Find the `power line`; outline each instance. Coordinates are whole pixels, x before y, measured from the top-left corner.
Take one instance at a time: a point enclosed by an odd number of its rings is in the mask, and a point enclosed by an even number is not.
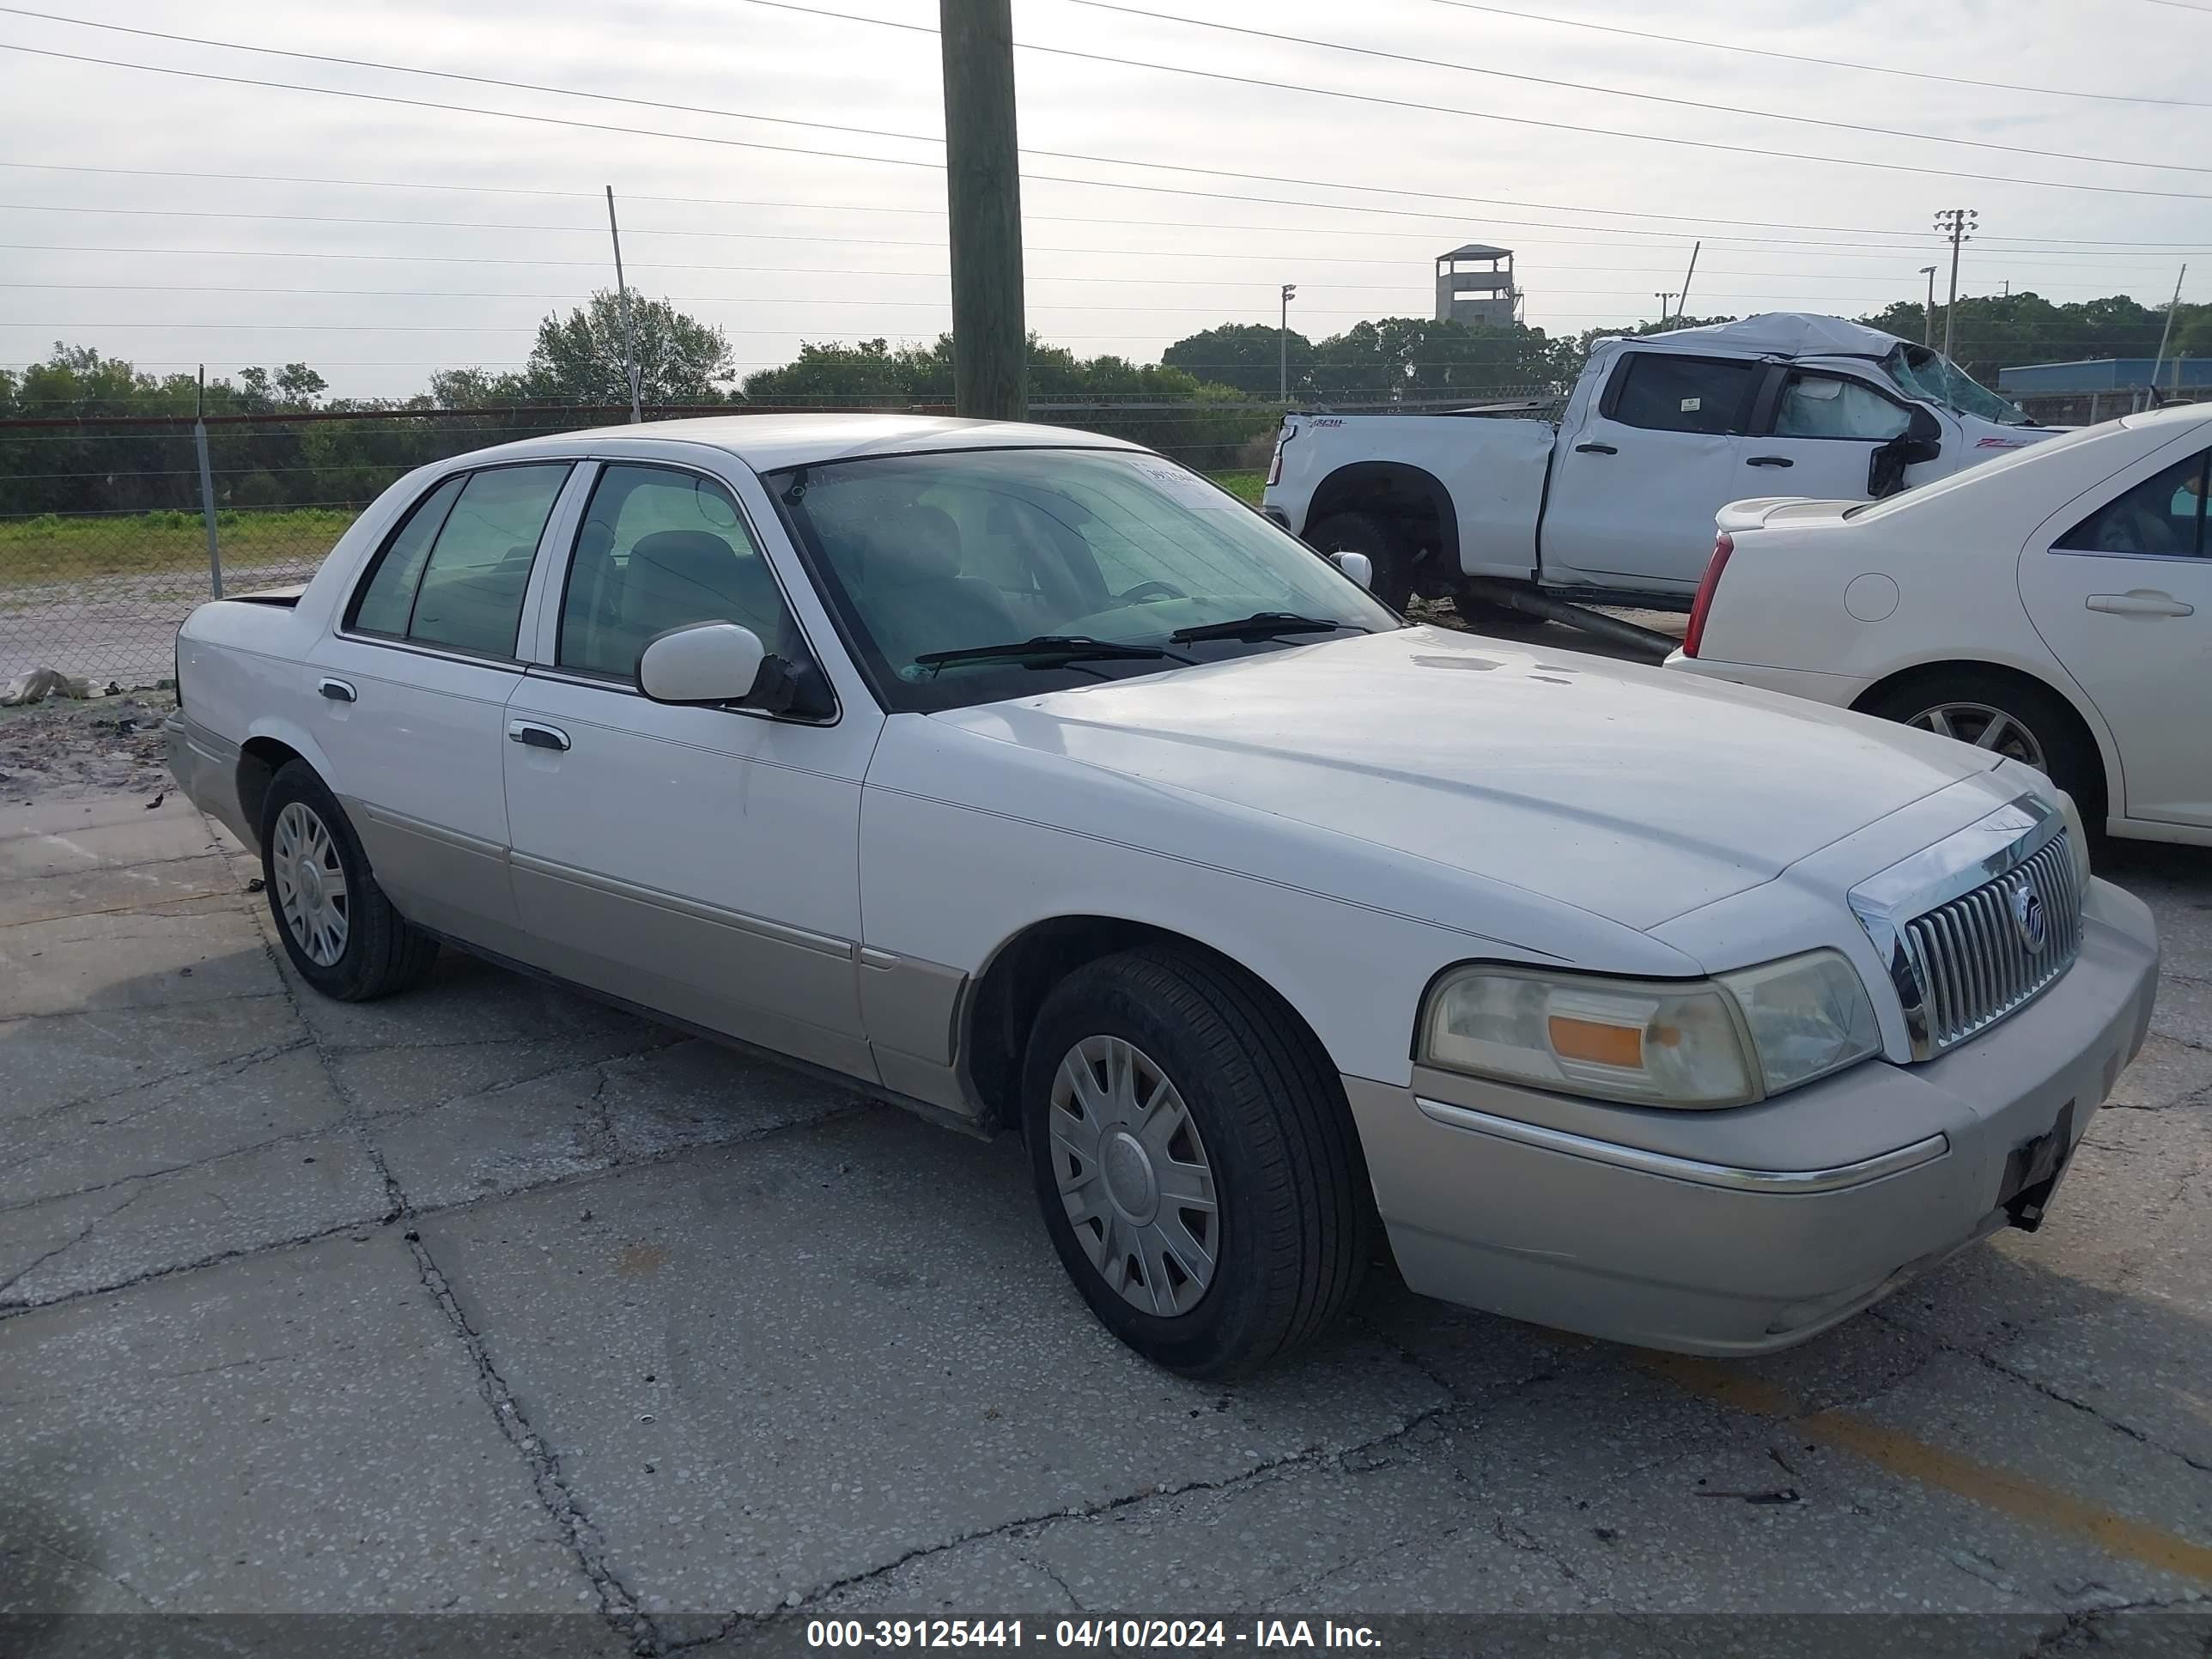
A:
[[[297,212],[266,213],[228,210],[184,210],[137,207],[100,207],[33,203],[0,203],[0,211],[33,211],[69,215],[232,220],[286,223],[332,224],[598,235],[597,227],[493,221],[456,221],[404,216],[336,216]],[[851,246],[943,247],[949,244],[914,239],[823,236],[787,232],[744,232],[641,227],[633,228],[632,235],[659,235],[712,240],[790,241]],[[1151,250],[1121,247],[1062,247],[1038,245],[1030,251],[1042,252],[1257,258],[1273,262],[1288,256],[1273,253],[1246,256],[1205,250]],[[1859,244],[1802,243],[1772,238],[1771,246],[1852,246]],[[1236,227],[1183,227],[1179,228],[1232,229]]]
[[[462,105],[349,89],[316,87],[273,80],[140,64],[0,41],[0,48],[54,58],[228,84],[253,86],[399,106],[595,131],[869,163],[941,170],[942,162],[823,150],[711,135],[691,134]],[[1395,104],[1540,128],[1649,141],[1726,153],[1769,156],[1776,159],[1821,161],[1922,175],[2020,184],[2081,192],[2191,200],[2212,200],[2212,195],[2038,179],[2024,179],[1896,163],[1806,155],[1792,152],[1771,152],[1755,147],[1634,133],[1529,118],[1493,116],[1481,112],[1455,110],[1323,88],[1287,88],[1371,103]],[[1024,154],[1161,171],[1182,172],[1263,182],[1441,200],[1493,204],[1498,198],[1460,198],[1440,192],[1290,179],[1185,164],[1167,164],[1025,148]],[[1031,47],[1026,49],[1272,89],[1285,89],[1281,83],[1211,71],[1116,58],[1063,48]],[[1044,181],[1158,193],[1219,198],[1224,193],[1176,187],[1136,185],[1124,181],[1024,174]],[[788,0],[747,0],[752,3],[796,12],[926,33],[936,32],[921,27],[793,4]],[[609,101],[641,103],[647,101],[563,88],[527,87],[521,89],[549,91]],[[1359,210],[1345,204],[1276,201],[1275,204],[1396,213],[1403,210]],[[271,50],[179,35],[177,39],[221,48],[246,51]],[[1664,217],[1693,222],[1688,216],[1630,215],[1623,210],[1595,210],[1617,216]],[[754,117],[727,111],[708,112],[735,118],[782,121],[784,118]],[[394,73],[415,72],[399,65],[368,64]],[[938,142],[925,135],[890,135],[924,142]],[[120,27],[88,24],[95,27]]]
[[[1576,28],[1657,42],[1756,56],[1772,59],[2010,93],[2202,109],[2212,108],[2212,102],[2016,84],[1843,60],[1692,38],[1518,9],[1468,0],[1434,0],[1434,3],[1567,28]]]
[[[1509,70],[1156,11],[1107,0],[1066,0],[1066,3],[1248,37],[1543,86],[1640,100],[1709,112],[1715,107],[1710,101]],[[2212,172],[2209,167],[2085,155],[1883,127],[1874,125],[1759,109],[1732,102],[1727,107],[1728,113],[1877,136],[2079,162],[2199,173]],[[1285,88],[1365,99],[1365,94],[1311,88]]]
[[[1017,49],[1276,91],[1285,91],[1522,126],[1773,159],[1863,167],[1925,176],[2003,183],[2094,193],[2142,196],[2187,200],[2212,200],[2212,195],[2022,178],[1856,158],[1810,155],[1714,141],[1634,131],[1483,111],[1132,58],[1072,48],[1017,42]],[[935,35],[938,30],[923,26],[796,4],[793,0],[744,0],[744,3],[867,25]],[[2065,158],[2109,165],[2164,167],[2162,163],[2112,162],[2106,158],[2069,156]],[[2177,164],[2177,170],[2212,173],[2212,167]],[[1039,150],[1024,152],[1048,155],[1060,153]],[[2056,152],[2026,152],[2057,155]]]
[[[505,194],[599,200],[596,191],[421,180],[358,179],[229,172],[122,167],[0,160],[0,168],[137,177],[488,194]],[[1674,220],[1692,227],[1721,224],[1761,228],[1807,229],[1863,236],[1921,237],[1916,230],[1807,225],[1800,222],[1729,220],[1495,198],[1447,198],[1454,200],[1516,205],[1524,209]],[[1024,213],[1025,221],[1121,225],[1171,229],[1194,228],[1279,232],[1306,235],[1364,236],[1428,240],[1422,233],[1335,227],[1226,224]],[[943,210],[868,204],[796,201],[625,192],[625,199],[679,204],[893,214],[943,219]],[[1992,237],[1989,240],[2049,250],[2127,248],[2194,250],[2197,244],[2092,238]],[[1615,234],[1674,237],[1678,232],[1567,225],[1547,228],[1609,230]],[[1440,222],[1460,222],[1464,216],[1434,215]],[[1826,246],[1848,246],[1858,244],[1814,244]]]

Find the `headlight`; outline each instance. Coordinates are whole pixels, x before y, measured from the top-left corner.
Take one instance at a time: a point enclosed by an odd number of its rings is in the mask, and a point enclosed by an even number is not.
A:
[[[2064,819],[2078,894],[2085,897],[2091,873],[2087,832],[2079,808],[2070,793],[2062,791],[2055,791]]]
[[[1681,1109],[1717,1109],[1746,1103],[1822,1076],[1879,1052],[1880,1040],[1873,1008],[1856,972],[1837,951],[1820,951],[1701,981],[1626,981],[1479,966],[1449,975],[1433,988],[1420,1024],[1418,1057],[1423,1063],[1541,1089],[1636,1104]]]

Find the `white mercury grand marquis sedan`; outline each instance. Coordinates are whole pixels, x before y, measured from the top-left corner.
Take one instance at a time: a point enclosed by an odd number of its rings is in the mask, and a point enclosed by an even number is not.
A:
[[[1381,1232],[1415,1290],[1514,1316],[1654,1347],[1734,1355],[1801,1341],[1993,1229],[2039,1224],[2072,1149],[2147,1029],[2158,949],[2146,908],[2089,873],[2081,820],[2042,774],[1969,745],[1766,692],[1405,623],[1363,590],[1357,555],[1329,562],[1191,471],[1127,443],[1060,428],[821,414],[703,419],[535,439],[426,466],[387,490],[301,588],[205,604],[182,627],[171,764],[189,796],[261,853],[276,928],[301,976],[339,999],[398,991],[448,944],[840,1078],[955,1125],[1023,1132],[1047,1231],[1094,1313],[1142,1354],[1193,1375],[1261,1363],[1316,1336],[1352,1298]]]

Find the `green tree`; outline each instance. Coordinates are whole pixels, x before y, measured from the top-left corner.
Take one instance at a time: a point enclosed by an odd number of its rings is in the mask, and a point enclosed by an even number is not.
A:
[[[1294,331],[1281,337],[1277,328],[1255,324],[1224,324],[1175,342],[1162,353],[1162,366],[1187,369],[1199,380],[1231,387],[1249,397],[1273,398],[1280,389],[1283,357],[1286,348],[1290,386],[1294,393],[1308,386],[1315,357],[1315,346],[1306,337]]]
[[[1560,379],[1567,353],[1542,331],[1517,325],[1505,328],[1401,316],[1364,322],[1317,343],[1310,381],[1312,395],[1323,401],[1346,403],[1454,400],[1549,387]]]
[[[595,291],[586,307],[544,318],[520,380],[533,402],[621,404],[629,402],[620,301],[613,290]],[[722,331],[680,312],[667,300],[651,300],[632,295],[630,307],[641,401],[647,404],[718,404],[727,400],[726,385],[733,377],[731,348]]]

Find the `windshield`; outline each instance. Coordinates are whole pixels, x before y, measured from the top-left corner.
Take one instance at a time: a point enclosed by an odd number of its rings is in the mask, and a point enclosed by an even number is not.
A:
[[[1203,478],[1154,454],[1085,449],[996,449],[877,458],[799,467],[766,478],[878,694],[895,709],[930,709],[984,702],[1399,627],[1399,618],[1312,550]]]
[[[2008,426],[2031,426],[2036,423],[2014,403],[1981,386],[1939,352],[1909,343],[1898,346],[1881,360],[1881,366],[1893,383],[1912,398],[1941,404],[1957,412]]]

